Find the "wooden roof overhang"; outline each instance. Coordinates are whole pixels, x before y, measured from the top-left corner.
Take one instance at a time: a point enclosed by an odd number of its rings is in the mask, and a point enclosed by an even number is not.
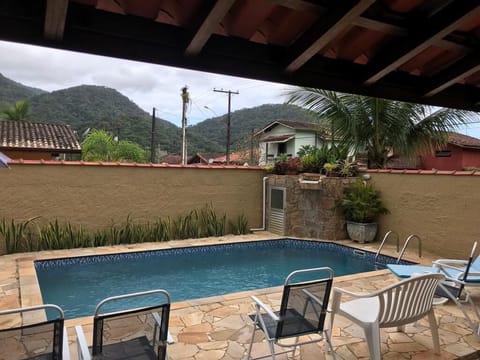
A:
[[[82,52],[257,79],[441,106],[473,110],[480,110],[480,0],[316,0],[34,0],[5,0],[0,3],[0,39]]]

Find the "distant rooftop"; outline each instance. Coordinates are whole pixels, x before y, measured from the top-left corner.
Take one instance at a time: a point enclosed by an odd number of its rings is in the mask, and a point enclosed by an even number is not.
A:
[[[66,153],[81,153],[81,147],[74,133],[69,126],[56,124],[34,123],[22,121],[0,121],[0,149],[7,150],[42,150]]]
[[[458,133],[450,133],[448,142],[451,144],[461,147],[466,148],[480,148],[480,139]]]

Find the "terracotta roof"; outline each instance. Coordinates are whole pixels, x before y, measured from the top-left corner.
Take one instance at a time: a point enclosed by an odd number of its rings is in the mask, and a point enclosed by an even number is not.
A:
[[[19,150],[44,150],[68,153],[80,153],[81,149],[80,145],[75,135],[69,126],[54,124],[35,123],[20,121],[0,121],[0,149]]]
[[[238,153],[230,153],[230,159],[229,159],[231,163],[239,164],[240,163],[244,163],[245,161],[243,155]],[[222,155],[212,159],[212,163],[215,164],[221,164],[226,163],[226,155]]]
[[[467,148],[480,148],[480,139],[458,133],[451,133],[449,136],[449,143],[460,147]]]
[[[144,1],[122,0],[73,0],[67,1],[27,0],[3,1],[0,10],[0,39],[4,40],[166,65],[270,81],[448,107],[480,111],[480,68],[478,59],[480,35],[480,10],[478,1],[458,0],[361,0],[353,1],[257,0],[152,0]]]

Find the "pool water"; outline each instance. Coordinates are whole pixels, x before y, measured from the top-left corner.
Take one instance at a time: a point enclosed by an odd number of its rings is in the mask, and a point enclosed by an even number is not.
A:
[[[352,248],[332,243],[289,239],[274,240],[151,251],[132,253],[37,261],[35,265],[44,303],[55,303],[64,309],[66,319],[92,315],[98,302],[107,297],[122,294],[160,288],[167,290],[171,294],[172,302],[282,285],[287,275],[296,269],[328,266],[334,270],[335,276],[345,275],[375,270],[372,253],[360,252]],[[381,256],[380,260],[385,263],[393,263],[395,259]],[[138,306],[138,299],[134,300]]]

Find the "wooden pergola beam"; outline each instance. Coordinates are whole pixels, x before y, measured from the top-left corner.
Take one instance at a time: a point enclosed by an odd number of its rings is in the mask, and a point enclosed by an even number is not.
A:
[[[63,39],[64,32],[69,0],[47,0],[46,5],[46,9],[44,27],[44,37],[48,40],[58,41]]]
[[[294,44],[292,50],[294,54],[293,60],[289,61],[285,69],[289,73],[297,71],[301,67],[308,61],[324,48],[341,33],[350,27],[353,20],[359,16],[375,2],[375,0],[361,0],[352,5],[351,2],[347,2],[337,7],[329,13],[326,19],[322,19],[315,24],[307,33]]]
[[[444,8],[435,15],[426,23],[411,31],[411,36],[403,41],[392,45],[391,48],[383,52],[385,54],[372,62],[372,75],[367,78],[365,82],[366,86],[372,84],[379,80],[431,46],[439,43],[446,36],[455,30],[461,25],[471,20],[480,15],[480,6],[478,1],[459,2],[455,1]]]
[[[270,2],[274,3],[281,6],[294,10],[299,11],[303,11],[317,14],[321,14],[326,11],[325,7],[318,4],[313,1],[299,0],[270,0]]]
[[[197,30],[190,43],[186,49],[185,52],[186,55],[197,55],[203,48],[215,29],[225,16],[226,14],[234,4],[237,0],[217,0],[211,9],[206,16],[201,22],[201,24]]]
[[[464,57],[460,60],[443,71],[437,74],[432,80],[433,86],[426,92],[425,97],[431,97],[435,95],[456,83],[479,71],[480,71],[480,52],[477,51]]]

